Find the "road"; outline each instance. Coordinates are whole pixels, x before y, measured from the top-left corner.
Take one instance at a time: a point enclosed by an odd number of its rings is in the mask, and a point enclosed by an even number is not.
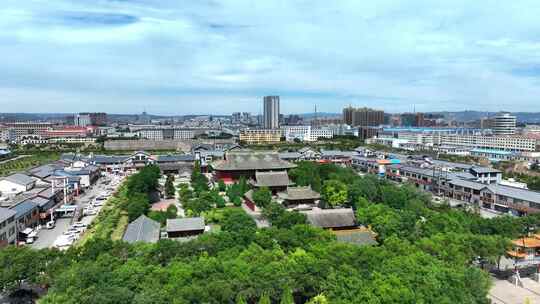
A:
[[[540,284],[528,278],[523,278],[523,286],[516,286],[505,280],[494,280],[493,285],[489,293],[488,297],[492,302],[494,304],[521,304],[525,303],[536,304],[540,304]]]
[[[58,237],[68,230],[68,229],[72,223],[72,218],[56,218],[56,225],[54,229],[46,229],[44,228],[39,231],[37,240],[30,247],[36,249],[50,248]],[[76,199],[74,204],[82,208],[89,203],[96,197],[104,193],[110,186],[101,183],[108,178],[101,178],[97,183],[86,190],[83,194],[76,198]],[[96,216],[97,215],[83,217],[81,221],[87,225],[91,223]]]

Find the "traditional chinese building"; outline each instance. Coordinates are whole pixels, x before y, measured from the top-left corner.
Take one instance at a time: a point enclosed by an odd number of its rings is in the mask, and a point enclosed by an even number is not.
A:
[[[286,171],[296,167],[296,165],[287,161],[280,159],[279,154],[271,152],[230,152],[225,155],[225,159],[214,163],[212,167],[215,173],[215,179],[222,180],[226,183],[233,183],[241,177],[243,177],[247,180],[256,180],[256,172],[281,171]]]

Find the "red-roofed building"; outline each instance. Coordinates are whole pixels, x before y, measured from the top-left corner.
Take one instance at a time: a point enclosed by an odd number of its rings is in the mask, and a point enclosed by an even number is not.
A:
[[[69,126],[71,127],[67,127],[60,129],[58,129],[48,130],[44,132],[44,136],[48,138],[52,138],[73,137],[85,137],[92,133],[93,129],[94,128],[88,127],[83,127]]]

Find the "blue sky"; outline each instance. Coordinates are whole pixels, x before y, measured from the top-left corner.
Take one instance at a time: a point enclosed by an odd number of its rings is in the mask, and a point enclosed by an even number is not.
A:
[[[145,110],[157,114],[196,114],[211,113],[228,114],[235,111],[261,112],[263,95],[280,95],[282,112],[311,112],[315,103],[320,111],[339,112],[344,105],[370,106],[390,112],[411,111],[414,104],[417,111],[464,110],[485,110],[540,111],[540,1],[473,1],[467,0],[431,1],[378,1],[208,0],[186,1],[150,0],[3,0],[0,16],[0,112],[56,112],[105,111],[113,113],[137,113]]]

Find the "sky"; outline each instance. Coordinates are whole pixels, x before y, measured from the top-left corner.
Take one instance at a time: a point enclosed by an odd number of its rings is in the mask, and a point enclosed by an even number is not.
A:
[[[345,105],[374,107],[389,112],[423,111],[500,110],[540,112],[540,1],[400,0],[352,1],[286,0],[203,0],[190,1],[148,0],[2,0],[0,11],[0,112],[68,112],[102,111],[113,113],[139,113],[145,110],[152,114],[229,114],[236,111],[262,113],[262,96],[280,95],[282,113],[312,113],[316,104],[319,112],[340,112]]]

